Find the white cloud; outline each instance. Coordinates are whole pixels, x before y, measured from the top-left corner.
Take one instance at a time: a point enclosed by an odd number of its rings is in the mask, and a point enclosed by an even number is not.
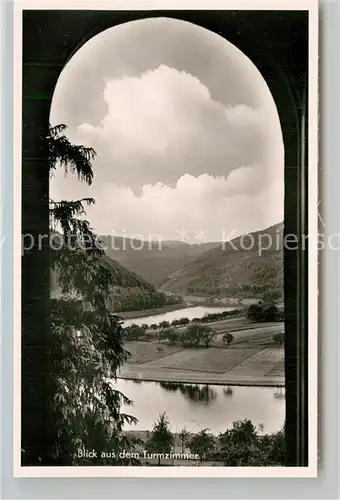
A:
[[[138,76],[129,76],[107,80],[103,94],[97,97],[105,100],[107,112],[97,127],[89,120],[80,124],[69,136],[73,142],[93,146],[98,155],[94,163],[95,178],[92,186],[88,187],[75,179],[65,179],[60,171],[51,184],[51,196],[57,199],[73,199],[93,195],[97,204],[88,208],[88,218],[98,233],[139,235],[147,239],[150,234],[158,234],[164,239],[174,239],[178,230],[185,227],[193,241],[195,230],[204,229],[209,240],[219,240],[224,235],[235,231],[239,234],[269,226],[283,220],[283,174],[284,156],[281,130],[275,106],[269,99],[260,108],[243,105],[226,106],[212,99],[208,88],[189,73],[161,65]]]
[[[282,152],[282,141],[280,127],[276,116],[272,116],[274,109],[255,108],[243,105],[232,106],[224,106],[211,98],[209,91],[198,79],[188,73],[161,65],[155,69],[145,72],[139,77],[128,77],[107,81],[104,92],[104,98],[107,105],[107,113],[99,126],[93,126],[89,123],[82,123],[78,128],[78,140],[92,145],[98,152],[95,168],[97,175],[108,181],[120,185],[128,185],[139,191],[144,184],[162,182],[172,186],[182,174],[187,173],[198,176],[207,172],[219,176],[227,176],[236,168],[246,165],[256,164],[261,166],[264,175],[277,176],[281,165],[275,165],[276,159]]]
[[[268,185],[266,189],[249,192],[240,190],[236,178],[232,179],[218,178],[205,174],[195,177],[186,173],[177,182],[175,186],[171,187],[160,183],[143,186],[141,194],[137,194],[129,187],[123,187],[112,184],[101,185],[94,182],[92,194],[97,200],[96,204],[88,208],[88,218],[96,221],[96,229],[101,234],[126,234],[147,239],[152,235],[157,235],[164,239],[175,239],[178,231],[182,228],[187,229],[190,240],[194,241],[195,231],[203,228],[209,240],[220,240],[222,234],[235,232],[239,234],[271,225],[283,219],[283,204],[277,204],[277,200],[283,198],[283,186],[281,182]],[[74,192],[71,185],[70,192]],[[82,195],[86,195],[83,190]]]

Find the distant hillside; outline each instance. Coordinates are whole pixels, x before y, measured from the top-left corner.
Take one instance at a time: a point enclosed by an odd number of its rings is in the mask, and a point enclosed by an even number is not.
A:
[[[156,308],[175,303],[179,298],[157,291],[155,287],[139,276],[135,273],[127,269],[117,262],[104,255],[103,261],[112,274],[114,285],[109,299],[112,305],[112,310],[116,312],[131,311]],[[58,282],[58,277],[56,271],[51,271],[51,297],[56,298],[62,295]]]
[[[216,247],[205,252],[190,263],[183,266],[173,273],[161,288],[162,290],[183,295],[197,295],[221,297],[261,297],[267,294],[274,296],[281,297],[283,292],[283,224],[278,224],[267,229],[242,236],[224,244],[220,244]],[[269,245],[270,240],[272,245],[266,250],[261,248]]]
[[[133,271],[157,287],[159,287],[168,280],[169,276],[175,271],[191,262],[204,252],[217,246],[220,243],[207,243],[191,245],[177,241],[167,241],[163,242],[151,241],[151,242],[119,237],[102,236],[101,238],[107,255],[121,264],[125,267]]]

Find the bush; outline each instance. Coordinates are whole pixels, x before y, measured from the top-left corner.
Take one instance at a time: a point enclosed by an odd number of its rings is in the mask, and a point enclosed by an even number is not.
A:
[[[182,342],[184,346],[193,346],[198,347],[199,345],[203,345],[208,348],[215,334],[214,330],[207,326],[198,324],[192,324],[187,327],[182,337]]]
[[[126,340],[131,341],[136,341],[140,339],[145,336],[145,331],[141,326],[134,324],[131,325],[131,326],[124,328],[125,338]]]
[[[164,340],[169,340],[167,341],[171,344],[169,345],[175,345],[179,340],[180,334],[173,328],[167,328],[162,331],[160,337]]]
[[[220,447],[214,459],[222,460],[226,466],[284,466],[284,430],[272,435],[260,435],[258,429],[254,426],[250,420],[245,419],[244,421],[233,422],[233,428],[220,435],[219,440]]]
[[[264,320],[268,322],[274,322],[278,321],[279,317],[279,311],[277,307],[277,306],[272,304],[265,309],[264,314]]]
[[[192,323],[202,323],[202,318],[193,318],[192,321]]]
[[[233,340],[234,338],[234,337],[231,333],[227,333],[223,335],[222,339],[223,343],[227,343],[228,345],[229,346]]]
[[[279,310],[275,304],[271,304],[266,306],[262,303],[257,303],[259,304],[254,304],[250,305],[248,309],[247,314],[248,319],[255,321],[262,322],[260,321],[269,322],[276,322],[282,320],[283,315]]]
[[[277,334],[272,337],[273,342],[278,345],[283,345],[284,343],[284,339],[285,337],[283,332]]]
[[[159,327],[162,329],[168,328],[170,327],[170,323],[167,321],[163,321],[159,323]]]
[[[201,323],[206,323],[223,320],[224,319],[230,316],[235,316],[240,314],[244,311],[241,309],[231,309],[233,310],[228,310],[217,313],[213,313],[207,314],[200,319]],[[197,320],[196,317],[193,321],[192,319],[193,322]]]
[[[184,326],[189,324],[190,322],[190,320],[189,319],[185,317],[186,318],[182,318],[178,320],[178,325],[180,326]]]
[[[195,454],[199,455],[200,459],[200,462],[209,458],[213,454],[215,446],[215,440],[213,435],[209,434],[207,429],[205,429],[194,435],[188,444],[190,451]]]
[[[253,304],[251,305],[250,305],[247,311],[247,318],[254,321],[263,321],[264,317],[264,308],[262,304]]]

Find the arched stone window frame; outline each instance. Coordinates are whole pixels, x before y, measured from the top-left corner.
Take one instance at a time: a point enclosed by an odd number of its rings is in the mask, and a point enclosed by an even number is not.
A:
[[[41,11],[23,11],[22,175],[22,233],[36,235],[49,233],[48,191],[49,187],[48,155],[41,141],[42,136],[47,135],[51,101],[58,78],[64,66],[77,50],[96,34],[120,23],[151,17],[169,17],[185,20],[216,32],[238,47],[259,69],[266,81],[276,103],[282,128],[285,151],[285,234],[295,234],[299,241],[307,234],[308,152],[308,12],[274,11],[125,11]],[[286,423],[286,466],[305,466],[308,462],[308,414],[307,410],[308,392],[308,329],[308,251],[300,247],[296,250],[285,250],[284,257],[285,328],[286,334]],[[46,410],[46,402],[40,395],[48,396],[48,388],[42,374],[49,369],[46,353],[49,345],[49,263],[48,240],[42,250],[35,247],[25,253],[22,259],[22,412],[32,404],[32,398],[36,398],[36,407],[40,418],[26,430],[23,419],[23,432],[35,432],[38,439],[45,439],[48,447],[48,431],[43,431],[41,427]]]

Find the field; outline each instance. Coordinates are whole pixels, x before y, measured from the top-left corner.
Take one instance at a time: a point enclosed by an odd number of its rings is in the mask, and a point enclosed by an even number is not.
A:
[[[262,340],[259,335],[248,331],[245,332],[244,343],[239,342],[229,347],[189,348],[184,348],[180,346],[170,346],[165,343],[157,342],[130,342],[126,344],[126,349],[131,353],[131,357],[121,370],[118,376],[121,378],[160,381],[172,381],[194,383],[232,384],[239,385],[268,385],[275,386],[284,385],[284,348],[268,344],[268,332],[264,330]]]
[[[217,373],[225,373],[241,363],[247,358],[254,355],[257,351],[257,349],[247,348],[243,349],[231,348],[204,348],[200,349],[194,348],[189,349],[184,349],[178,353],[172,354],[161,359],[148,363],[148,366],[154,366],[184,370]]]
[[[170,346],[156,342],[149,343],[143,342],[129,342],[125,344],[125,349],[132,355],[127,362],[135,364],[141,364],[151,362],[160,358],[168,357],[172,354],[182,350],[182,346]]]

